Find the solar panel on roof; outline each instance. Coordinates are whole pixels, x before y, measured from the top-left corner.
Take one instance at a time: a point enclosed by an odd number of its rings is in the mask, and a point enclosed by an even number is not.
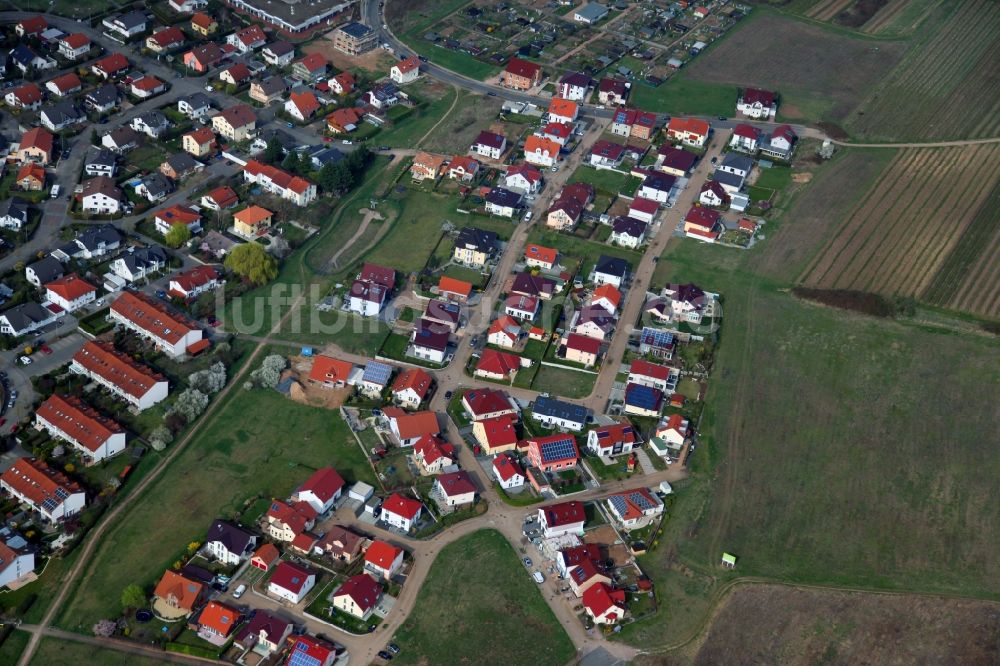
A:
[[[655,505],[644,495],[637,492],[629,493],[629,500],[642,510],[652,509]]]
[[[543,444],[540,451],[542,460],[545,463],[575,457],[576,454],[573,439],[563,439]]]
[[[367,364],[363,376],[363,381],[368,381],[379,384],[385,384],[391,375],[392,369],[388,364],[372,361]]]
[[[68,498],[69,494],[64,488],[58,487],[55,492],[56,496],[60,499],[64,499]]]
[[[627,511],[627,506],[625,500],[620,496],[616,496],[609,497],[609,500],[617,513],[624,516]]]
[[[42,502],[42,508],[49,511],[54,510],[59,504],[52,498],[48,498]]]
[[[642,342],[645,344],[651,344],[656,346],[665,347],[671,346],[673,342],[673,334],[663,330],[648,328],[642,329]]]
[[[289,661],[289,666],[319,666],[320,660],[304,652],[309,648],[303,643],[296,644],[296,649],[293,653]]]

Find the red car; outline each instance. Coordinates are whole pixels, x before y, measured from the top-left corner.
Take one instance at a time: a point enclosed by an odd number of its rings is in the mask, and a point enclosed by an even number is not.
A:
[[[0,418],[0,426],[2,426],[6,424],[7,420],[6,418]]]
[[[19,423],[15,424],[14,424],[10,431],[11,434],[15,434],[19,429],[20,424]]]
[[[332,137],[326,136],[322,138],[324,142],[329,143],[333,141]]]
[[[41,352],[46,355],[50,355],[54,352],[53,351],[47,344],[42,344],[40,347]]]

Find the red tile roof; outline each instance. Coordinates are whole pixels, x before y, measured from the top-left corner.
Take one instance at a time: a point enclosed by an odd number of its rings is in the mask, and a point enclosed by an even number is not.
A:
[[[569,501],[548,506],[542,509],[545,517],[546,525],[550,527],[557,527],[565,525],[585,522],[586,516],[583,504],[578,501]]]
[[[515,421],[511,416],[507,415],[488,419],[479,422],[483,430],[485,442],[488,448],[492,449],[497,447],[508,446],[517,442],[517,433],[515,427]]]
[[[750,139],[755,141],[759,139],[761,133],[756,128],[750,125],[740,123],[733,130],[733,134],[740,137]]]
[[[288,561],[281,561],[275,569],[268,583],[274,585],[293,593],[299,594],[305,585],[309,576],[313,574],[311,570]]]
[[[354,366],[352,363],[323,355],[317,355],[314,358],[309,377],[311,380],[319,382],[346,383]]]
[[[305,92],[292,92],[289,97],[289,101],[297,107],[301,115],[306,118],[310,117],[320,108],[320,104],[315,94],[306,90]]]
[[[343,583],[335,593],[333,597],[349,596],[362,612],[367,612],[377,604],[382,592],[381,584],[366,572],[353,576]]]
[[[537,64],[517,58],[511,58],[509,61],[505,71],[516,76],[528,78],[534,78],[541,70],[541,66]]]
[[[70,48],[75,50],[91,43],[91,40],[87,36],[82,33],[73,33],[62,38],[60,41],[65,44]]]
[[[675,117],[670,120],[667,126],[668,133],[675,134],[696,134],[700,136],[707,136],[709,132],[710,126],[708,122],[697,118],[679,118]]]
[[[265,543],[258,548],[251,559],[254,560],[258,560],[269,568],[280,556],[280,552],[278,551],[277,547],[269,543]]]
[[[528,244],[525,248],[524,255],[525,259],[531,259],[550,264],[554,264],[558,256],[558,250],[535,244]]]
[[[155,213],[155,217],[160,219],[169,225],[180,223],[181,224],[190,225],[201,221],[201,214],[193,209],[183,205],[177,204],[160,210]]]
[[[489,373],[495,375],[508,376],[517,371],[520,367],[520,357],[516,355],[491,349],[484,349],[475,371]]]
[[[424,370],[417,368],[412,368],[406,370],[398,376],[392,386],[393,393],[401,392],[411,388],[421,399],[426,396],[434,379]]]
[[[183,43],[186,40],[184,32],[175,26],[169,26],[152,34],[149,38],[161,47],[166,47],[175,44]]]
[[[498,455],[493,462],[493,466],[503,481],[508,481],[516,475],[524,476],[524,472],[520,465],[509,452],[505,452]]]
[[[15,88],[10,92],[17,98],[22,105],[30,105],[42,101],[42,91],[35,83],[26,83]]]
[[[463,403],[467,405],[474,419],[489,414],[513,410],[509,395],[504,391],[488,388],[466,390],[463,396]]]
[[[324,504],[334,498],[338,492],[342,490],[345,485],[345,481],[337,471],[332,467],[324,467],[315,471],[298,490],[297,493],[311,492]]]
[[[33,16],[20,21],[17,25],[21,27],[22,31],[25,35],[33,35],[44,31],[48,28],[48,24],[46,20],[43,16]]]
[[[154,592],[155,597],[165,600],[172,597],[172,602],[176,607],[189,611],[193,610],[205,587],[201,583],[194,581],[179,573],[172,570],[166,570],[157,585]]]
[[[317,517],[317,512],[311,505],[305,502],[297,502],[289,504],[279,500],[273,500],[267,513],[268,517],[287,526],[293,533],[298,534],[305,530],[308,523]]]
[[[684,219],[685,224],[693,224],[704,228],[710,230],[716,225],[720,217],[720,212],[708,208],[697,206],[693,206],[688,212]]]
[[[765,107],[769,107],[774,104],[776,97],[776,92],[753,88],[748,88],[743,91],[742,99],[745,104],[750,104],[759,103]]]
[[[386,571],[390,570],[396,559],[403,550],[381,540],[375,540],[370,545],[364,555],[364,561]]]
[[[74,73],[71,72],[52,79],[49,83],[53,84],[59,91],[63,93],[82,87],[82,83],[78,76]]]
[[[99,70],[110,76],[127,69],[130,65],[128,59],[123,55],[119,53],[113,53],[93,63],[92,68]]]
[[[419,68],[419,62],[418,58],[414,56],[411,56],[403,60],[397,62],[393,65],[403,74],[407,73],[415,69]]]
[[[437,434],[440,430],[436,413],[432,411],[421,411],[411,414],[403,413],[395,418],[396,425],[400,438],[406,440],[416,438],[422,435],[431,434]]]
[[[71,437],[83,447],[92,452],[102,447],[113,435],[124,434],[125,430],[112,420],[83,403],[79,398],[61,396],[53,394],[36,410],[35,414]]]
[[[143,396],[158,383],[166,381],[164,377],[147,367],[137,363],[130,357],[115,350],[113,345],[105,342],[89,341],[73,356],[73,361],[90,372],[100,376],[106,381],[116,386],[123,392],[138,398]]]
[[[439,486],[446,497],[454,497],[471,493],[476,494],[476,488],[467,472],[463,470],[442,474],[436,477],[436,482]]]
[[[393,493],[386,499],[382,505],[382,509],[389,512],[409,520],[413,520],[420,511],[422,507],[422,502],[404,496],[397,493]]]
[[[201,612],[198,620],[200,625],[225,638],[236,626],[241,615],[240,611],[225,605],[216,601],[210,601]]]
[[[629,372],[662,380],[668,380],[670,373],[670,367],[649,362],[643,359],[636,359],[632,361]]]
[[[327,61],[323,56],[317,53],[309,53],[306,56],[299,60],[297,64],[301,64],[310,74],[323,69],[327,66]]]
[[[566,338],[566,344],[567,348],[595,355],[600,352],[601,341],[597,339],[575,333],[570,333]]]
[[[19,148],[23,150],[27,148],[36,148],[42,150],[51,156],[53,148],[54,139],[52,134],[47,130],[40,127],[36,127],[24,133],[19,144]]]
[[[624,614],[625,590],[613,590],[604,583],[600,582],[588,588],[582,596],[582,603],[594,617],[600,617],[608,613],[606,617],[611,620],[620,619]],[[613,612],[609,612],[612,608],[617,609]]]
[[[414,451],[417,456],[423,459],[425,465],[433,464],[444,457],[450,461],[454,459],[455,455],[454,447],[435,435],[423,435],[414,445]]]
[[[441,276],[438,287],[440,293],[453,293],[467,298],[471,293],[473,288],[472,284],[467,282],[446,276]]]
[[[227,186],[222,186],[211,191],[206,196],[216,203],[220,208],[226,208],[239,202],[238,196],[234,190]],[[207,131],[211,134],[211,129]],[[196,132],[201,131],[196,129]],[[214,140],[214,133],[212,137]]]
[[[52,499],[58,507],[64,500],[59,496],[83,492],[80,486],[57,470],[48,466],[44,461],[26,457],[21,457],[0,476],[0,481],[10,486],[36,506],[40,506],[47,500]]]

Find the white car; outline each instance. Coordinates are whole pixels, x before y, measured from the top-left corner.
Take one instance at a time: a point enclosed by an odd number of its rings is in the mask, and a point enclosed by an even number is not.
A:
[[[19,360],[24,365],[28,365],[32,363],[32,359],[26,355],[22,355]]]
[[[234,591],[233,596],[234,599],[239,599],[244,594],[246,590],[246,585],[242,584]]]
[[[524,221],[529,221],[532,219],[533,213],[532,211],[528,211],[524,216]]]
[[[536,583],[541,584],[545,581],[544,577],[542,573],[538,571],[532,572],[532,577]]]

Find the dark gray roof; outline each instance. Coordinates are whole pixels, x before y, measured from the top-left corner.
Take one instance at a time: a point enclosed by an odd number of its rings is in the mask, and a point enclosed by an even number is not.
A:
[[[179,98],[178,102],[184,101],[190,106],[194,108],[200,108],[211,107],[213,101],[207,95],[201,92],[194,92],[196,93]]]
[[[28,204],[27,202],[17,198],[11,198],[3,208],[3,216],[18,219],[23,223],[26,223],[28,218]]]
[[[147,125],[153,127],[165,127],[169,125],[169,121],[163,114],[155,110],[154,110],[141,113],[137,118],[143,121]]]
[[[118,127],[109,134],[116,146],[121,147],[126,145],[138,143],[141,137],[133,128],[126,126]]]
[[[722,171],[717,169],[712,175],[713,181],[733,187],[737,188],[742,187],[745,178],[732,173]]]
[[[173,190],[173,185],[167,177],[159,173],[152,173],[141,180],[148,191],[155,196],[158,195],[165,195]]]
[[[116,163],[116,155],[109,150],[101,148],[103,149],[89,150],[85,161],[85,165],[106,166],[113,167]]]
[[[15,48],[10,51],[10,58],[15,61],[27,67],[33,60],[37,56],[30,48],[23,44],[18,44]]]
[[[355,38],[363,38],[372,33],[372,29],[365,25],[357,22],[353,22],[341,27],[340,30]]]
[[[110,225],[95,225],[85,229],[78,234],[75,241],[78,245],[89,250],[93,250],[98,248],[102,245],[108,245],[121,242],[122,236],[119,231]]]
[[[736,168],[748,172],[753,168],[753,160],[749,157],[731,152],[726,154],[720,166],[721,167]]]
[[[495,187],[485,197],[486,201],[495,205],[506,207],[517,207],[520,203],[522,196],[505,188]]]
[[[264,48],[276,56],[280,56],[285,55],[294,51],[294,45],[285,41],[275,41]]]
[[[649,172],[644,179],[642,185],[644,187],[649,187],[664,192],[670,192],[676,181],[676,177],[666,174],[655,172]]]
[[[462,227],[455,242],[456,247],[460,247],[485,252],[490,254],[494,252],[497,246],[498,235],[494,232],[472,227]]]
[[[242,555],[256,542],[256,536],[242,528],[222,520],[215,520],[208,531],[206,542],[218,541],[231,553]]]
[[[296,139],[286,132],[280,129],[266,128],[258,133],[258,138],[265,142],[269,142],[273,139],[277,139],[285,150],[293,149],[298,147],[299,143]]]
[[[166,159],[166,163],[177,173],[182,173],[197,168],[201,164],[187,153],[179,153],[170,156]]]
[[[33,272],[43,284],[51,281],[63,275],[65,271],[63,264],[51,256],[47,256],[29,265],[27,268]]]
[[[145,13],[138,11],[133,11],[111,18],[116,22],[120,24],[127,29],[130,30],[141,25],[146,23],[147,19]]]
[[[270,96],[287,90],[288,86],[284,79],[280,76],[271,76],[264,79],[258,84],[264,94]]]
[[[647,226],[646,222],[630,217],[617,217],[613,224],[613,232],[616,234],[624,234],[634,238],[639,238],[645,233]]]
[[[71,101],[61,101],[43,108],[41,112],[48,118],[50,122],[56,125],[60,125],[66,122],[76,122],[84,119],[84,115]]]
[[[53,315],[39,304],[34,302],[27,302],[11,308],[1,313],[0,316],[5,317],[10,324],[12,328],[18,331],[28,328],[31,324],[47,320]]]
[[[620,258],[602,255],[599,258],[595,267],[595,271],[605,274],[624,278],[629,269],[629,263],[625,260]]]
[[[551,417],[579,423],[585,423],[588,415],[589,411],[586,407],[562,401],[551,397],[539,396],[534,402],[532,406],[532,414]]]
[[[96,106],[104,106],[117,103],[120,97],[117,87],[113,84],[108,83],[103,85],[87,94],[86,99]]]
[[[137,248],[122,257],[123,262],[130,272],[134,272],[144,269],[157,263],[165,263],[167,259],[166,251],[161,247],[156,245],[146,248]]]
[[[310,150],[311,161],[315,164],[321,167],[329,163],[335,164],[343,160],[345,156],[341,151],[336,148],[330,147],[316,146],[317,150]]]

